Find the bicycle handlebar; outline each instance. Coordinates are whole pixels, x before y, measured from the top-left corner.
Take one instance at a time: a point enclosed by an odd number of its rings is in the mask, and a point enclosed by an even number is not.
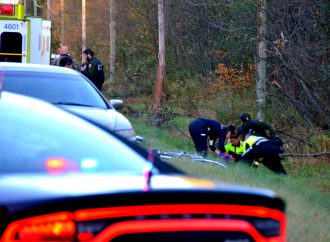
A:
[[[185,151],[180,152],[176,152],[168,151],[162,152],[158,150],[155,151],[157,151],[156,154],[158,154],[161,159],[170,159],[182,157],[186,157],[191,159],[195,161],[206,162],[218,165],[226,169],[229,167],[224,163],[223,162],[205,158],[205,157],[200,156],[195,154],[191,154]]]

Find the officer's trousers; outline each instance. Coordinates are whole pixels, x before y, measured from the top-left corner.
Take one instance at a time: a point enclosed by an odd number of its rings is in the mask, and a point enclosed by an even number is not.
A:
[[[192,121],[189,126],[189,132],[192,138],[197,152],[203,153],[206,154],[208,149],[208,141],[207,128],[203,122],[197,119],[193,121]]]
[[[280,174],[285,175],[286,173],[285,169],[284,168],[281,163],[279,154],[282,152],[280,147],[270,142],[263,142],[258,145],[254,145],[247,150],[242,156],[242,160],[251,164],[252,164],[253,160],[258,160],[263,157],[262,163],[268,168],[274,172]]]

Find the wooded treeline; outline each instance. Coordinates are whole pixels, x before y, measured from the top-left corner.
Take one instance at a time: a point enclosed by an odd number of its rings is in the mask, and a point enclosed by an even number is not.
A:
[[[245,90],[254,90],[257,78],[255,70],[258,57],[258,23],[258,11],[265,11],[267,18],[266,30],[267,52],[266,64],[267,72],[267,116],[272,122],[276,113],[279,124],[294,127],[302,123],[327,130],[330,128],[330,27],[330,2],[326,0],[307,1],[303,0],[267,0],[268,9],[261,8],[263,0],[164,0],[166,60],[166,72],[163,93],[163,108],[174,112],[173,107],[188,115],[199,115],[196,109],[202,102],[206,102],[228,91],[240,94],[241,106],[233,107],[232,113],[239,113],[245,110],[255,111],[255,107],[243,106],[248,94],[254,96],[254,92]],[[157,0],[118,0],[115,17],[117,33],[116,44],[116,71],[115,82],[108,86],[107,94],[124,98],[151,96],[154,90],[158,53]],[[80,61],[81,45],[81,0],[65,1],[65,9],[64,18],[66,34],[65,43],[61,43],[61,25],[60,0],[48,0],[52,8],[51,16],[53,29],[52,36],[52,44],[54,51],[62,44],[68,45],[74,57]],[[108,76],[110,51],[109,38],[109,1],[99,0],[87,0],[87,46],[95,50],[97,56],[105,65]],[[40,8],[40,13],[46,18],[46,8]],[[46,4],[46,0],[37,2]]]

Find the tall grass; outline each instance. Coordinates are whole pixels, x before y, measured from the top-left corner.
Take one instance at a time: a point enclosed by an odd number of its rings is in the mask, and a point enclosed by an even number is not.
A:
[[[330,220],[330,164],[328,159],[324,158],[310,160],[306,158],[297,160],[293,159],[287,159],[282,163],[289,174],[285,177],[274,174],[267,169],[263,167],[256,169],[250,168],[243,165],[237,164],[230,165],[229,169],[225,170],[215,165],[204,163],[193,162],[189,160],[176,160],[171,162],[171,164],[193,176],[221,182],[225,182],[270,189],[277,193],[286,203],[287,225],[287,240],[294,242],[307,242],[314,241],[325,242],[330,241],[330,232],[329,228]],[[138,134],[145,138],[143,145],[148,148],[153,147],[163,150],[182,151],[182,150],[194,153],[194,147],[192,141],[181,136],[163,130],[157,129],[135,118],[130,118]]]

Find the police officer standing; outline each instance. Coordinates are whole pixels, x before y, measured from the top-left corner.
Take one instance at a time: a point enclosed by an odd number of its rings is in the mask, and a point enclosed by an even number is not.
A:
[[[224,149],[225,142],[228,138],[231,132],[235,132],[235,127],[232,125],[225,126],[214,120],[205,118],[198,118],[194,120],[189,124],[189,132],[192,138],[197,152],[201,154],[205,157],[207,155],[208,147],[209,147],[211,151],[219,155],[226,152],[225,147]],[[216,148],[216,141],[218,146]]]
[[[94,56],[95,54],[93,50],[89,49],[85,49],[83,52],[83,56],[86,61],[81,67],[81,72],[101,91],[103,83],[104,83],[104,72],[102,63]]]
[[[77,62],[74,58],[69,55],[69,52],[68,47],[63,45],[60,49],[60,56],[53,61],[53,65],[60,66],[64,66],[63,63],[68,62],[68,59],[71,59],[72,64],[70,66],[71,69],[75,69],[75,70],[79,71],[79,67]],[[64,58],[66,60],[61,60]]]

